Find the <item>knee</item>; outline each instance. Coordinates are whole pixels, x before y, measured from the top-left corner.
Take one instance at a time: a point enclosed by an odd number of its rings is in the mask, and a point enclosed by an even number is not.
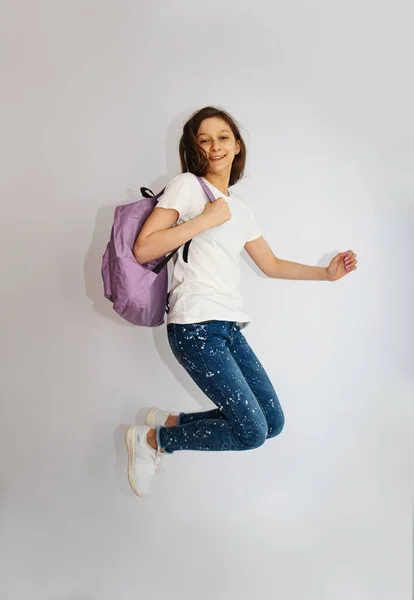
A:
[[[285,423],[285,419],[283,411],[280,409],[277,411],[275,411],[271,419],[268,420],[268,432],[267,439],[273,438],[279,435],[282,431]]]
[[[268,427],[265,421],[259,424],[256,423],[248,425],[245,437],[243,441],[244,448],[249,450],[258,448],[264,444],[268,436]]]

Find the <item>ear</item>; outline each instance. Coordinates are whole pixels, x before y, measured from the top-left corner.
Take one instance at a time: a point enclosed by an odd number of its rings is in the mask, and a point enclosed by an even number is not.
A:
[[[240,151],[240,145],[239,141],[236,141],[236,148],[235,155],[237,155]]]

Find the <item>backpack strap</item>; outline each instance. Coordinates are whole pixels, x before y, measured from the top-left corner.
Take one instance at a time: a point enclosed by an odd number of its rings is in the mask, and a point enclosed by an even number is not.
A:
[[[181,246],[174,250],[168,255],[159,262],[152,270],[154,273],[158,274],[167,264],[176,252],[177,252]],[[202,188],[211,202],[214,202],[216,198],[213,194],[210,189],[201,177],[197,176],[196,177]],[[189,246],[192,240],[188,240],[185,245],[186,255],[188,257],[188,252]],[[165,189],[157,195],[153,198],[159,198],[163,193]],[[141,190],[147,190],[147,188],[141,188]]]
[[[201,177],[197,176],[196,177],[207,196],[210,201],[213,202],[214,202],[216,198],[215,197],[208,186],[207,185]]]
[[[154,198],[155,195],[154,194],[150,189],[145,187],[141,187],[140,190],[141,193],[144,198]]]

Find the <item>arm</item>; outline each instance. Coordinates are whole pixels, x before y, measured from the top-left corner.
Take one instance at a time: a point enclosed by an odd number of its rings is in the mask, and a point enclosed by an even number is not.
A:
[[[244,247],[251,258],[262,271],[266,275],[273,278],[303,280],[313,280],[336,281],[353,271],[357,270],[357,266],[356,254],[351,250],[337,254],[331,261],[328,267],[323,267],[309,266],[280,259],[276,257],[262,236],[252,241],[246,243]]]
[[[324,267],[309,266],[280,259],[276,257],[263,237],[260,237],[252,241],[246,243],[244,247],[248,254],[265,275],[272,278],[302,280],[330,280],[328,273],[328,269]]]
[[[173,227],[179,217],[179,212],[173,208],[155,207],[143,225],[135,242],[133,250],[134,256],[139,263],[145,263],[165,255],[206,230],[217,226],[232,218],[227,202],[221,197],[212,202],[207,202],[203,212],[199,215],[177,226]]]
[[[164,256],[207,229],[207,224],[202,214],[190,220],[175,227],[173,227],[179,216],[178,211],[174,209],[160,208],[156,207],[145,222],[134,244],[133,253],[137,261],[142,264]]]

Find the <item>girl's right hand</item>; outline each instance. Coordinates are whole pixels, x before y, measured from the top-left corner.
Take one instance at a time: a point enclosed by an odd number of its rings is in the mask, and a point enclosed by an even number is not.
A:
[[[213,202],[208,201],[202,214],[208,229],[218,226],[231,219],[231,214],[228,203],[224,198],[220,197]]]

